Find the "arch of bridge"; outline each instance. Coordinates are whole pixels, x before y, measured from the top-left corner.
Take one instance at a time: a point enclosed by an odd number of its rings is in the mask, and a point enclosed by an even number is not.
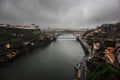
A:
[[[78,36],[74,33],[72,32],[62,32],[64,33],[59,33],[56,35],[54,36],[58,37],[62,35],[70,34],[76,37]]]

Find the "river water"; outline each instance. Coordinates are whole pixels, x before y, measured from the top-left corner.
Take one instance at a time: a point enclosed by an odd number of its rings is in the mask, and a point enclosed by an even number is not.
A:
[[[73,37],[68,39],[66,38],[65,40],[65,35],[59,37],[58,40],[53,42],[48,46],[44,48],[39,48],[25,55],[20,57],[11,63],[6,66],[0,68],[0,80],[74,80],[75,73],[74,68],[76,64],[80,62],[80,61],[83,57],[84,56],[84,52],[81,46],[75,39],[75,36],[73,40]],[[66,35],[67,38],[68,36],[68,35]],[[63,37],[64,37],[64,39],[62,39]],[[69,36],[70,37],[70,34]]]

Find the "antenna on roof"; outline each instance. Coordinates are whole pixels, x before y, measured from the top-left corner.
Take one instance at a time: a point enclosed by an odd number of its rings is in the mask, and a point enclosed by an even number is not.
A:
[[[33,16],[32,21],[32,23],[34,26],[37,21],[37,18],[39,17]]]
[[[32,20],[32,24],[30,25],[34,25],[35,23],[35,16],[33,16]]]

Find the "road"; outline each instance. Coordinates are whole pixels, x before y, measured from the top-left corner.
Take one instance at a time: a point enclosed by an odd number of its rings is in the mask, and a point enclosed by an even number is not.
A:
[[[87,73],[87,69],[86,60],[87,62],[90,58],[91,60],[91,50],[89,46],[80,38],[78,38],[78,40],[80,43],[83,49],[85,54],[86,54],[83,58],[80,63],[81,64],[80,68],[81,72],[80,76],[80,80],[86,80]],[[79,79],[78,78],[78,80],[79,80]]]
[[[80,80],[86,80],[86,70],[87,72],[86,68],[87,70],[86,61],[86,57],[84,57],[81,63],[81,75]]]

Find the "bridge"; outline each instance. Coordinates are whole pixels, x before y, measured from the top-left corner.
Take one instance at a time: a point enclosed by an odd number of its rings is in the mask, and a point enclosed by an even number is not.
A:
[[[79,37],[82,36],[87,29],[77,29],[79,30],[75,29],[77,30],[73,29],[49,29],[47,30],[43,30],[42,32],[46,34],[50,37],[53,38],[53,37],[56,38],[62,35],[67,34],[71,34],[75,36],[75,37]]]

